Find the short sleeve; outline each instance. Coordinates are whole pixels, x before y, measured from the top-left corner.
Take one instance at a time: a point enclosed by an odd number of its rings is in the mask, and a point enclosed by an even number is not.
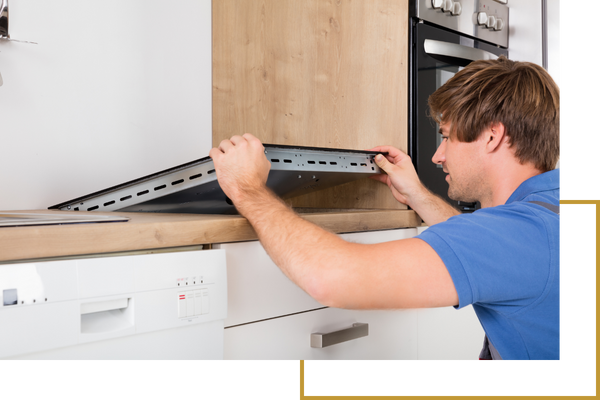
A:
[[[550,255],[546,229],[542,221],[525,207],[499,206],[453,217],[447,221],[428,228],[417,237],[430,245],[442,259],[451,276],[459,297],[459,308],[476,303],[496,305],[498,310],[505,313],[510,313],[533,302],[544,291],[549,273],[549,259]]]

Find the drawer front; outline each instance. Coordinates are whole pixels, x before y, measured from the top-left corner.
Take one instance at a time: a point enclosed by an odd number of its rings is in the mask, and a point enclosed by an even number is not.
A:
[[[226,327],[265,319],[323,307],[284,275],[281,271],[271,260],[259,242],[258,241],[219,245],[226,251],[228,284],[228,316],[224,323]]]
[[[373,311],[359,311],[328,308],[225,329],[224,344],[224,359],[295,359],[299,360],[336,359],[417,359],[418,351],[417,310]],[[311,348],[311,333],[329,333],[348,328],[357,322],[368,324],[368,336],[358,338],[322,348]]]
[[[312,298],[285,276],[269,257],[259,241],[223,244],[216,246],[226,251],[228,284],[228,316],[225,322],[226,327],[317,309],[324,307]],[[416,236],[416,228],[402,229],[339,235],[344,239],[353,242],[369,244],[396,240]]]
[[[412,359],[429,360],[476,360],[482,347],[484,332],[472,308],[467,307],[457,311],[453,307],[384,311],[358,311],[327,308],[225,329],[224,342],[224,359],[302,359],[306,360],[329,359],[387,359],[408,360]],[[347,341],[322,348],[311,348],[311,334],[316,333],[326,334],[350,328],[355,323],[368,324],[368,336]]]

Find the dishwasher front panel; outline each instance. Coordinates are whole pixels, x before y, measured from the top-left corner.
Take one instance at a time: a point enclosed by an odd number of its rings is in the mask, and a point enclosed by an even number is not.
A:
[[[0,327],[0,358],[67,359],[140,359],[223,358],[223,322],[227,315],[227,287],[225,250],[201,250],[79,259],[0,265]],[[191,335],[188,328],[196,332],[194,340],[185,339]]]

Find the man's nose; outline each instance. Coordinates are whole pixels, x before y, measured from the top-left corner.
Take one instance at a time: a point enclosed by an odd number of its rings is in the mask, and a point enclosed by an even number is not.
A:
[[[445,162],[445,152],[446,140],[442,140],[442,143],[440,144],[432,158],[432,162],[435,164],[441,164]]]

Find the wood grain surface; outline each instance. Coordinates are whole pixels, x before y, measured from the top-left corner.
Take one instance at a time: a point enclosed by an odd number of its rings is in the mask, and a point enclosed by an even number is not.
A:
[[[213,146],[235,134],[252,133],[266,143],[366,150],[379,145],[392,145],[403,150],[407,149],[407,64],[408,0],[213,0]],[[393,209],[406,208],[394,200],[386,187],[373,181],[364,180],[293,199],[293,205],[305,207],[373,208]]]
[[[92,213],[96,215],[125,216],[131,219],[126,222],[94,223],[20,227],[0,227],[0,262],[69,256],[179,247],[253,240],[258,240],[256,234],[246,219],[240,216],[183,214],[133,213],[111,212],[109,213]],[[302,213],[302,217],[332,232],[338,233],[403,228],[418,226],[422,221],[413,211],[405,210],[389,211],[340,210],[328,212],[319,209],[320,213]],[[19,211],[33,213],[75,213],[82,216],[83,212],[76,212],[49,210]]]

